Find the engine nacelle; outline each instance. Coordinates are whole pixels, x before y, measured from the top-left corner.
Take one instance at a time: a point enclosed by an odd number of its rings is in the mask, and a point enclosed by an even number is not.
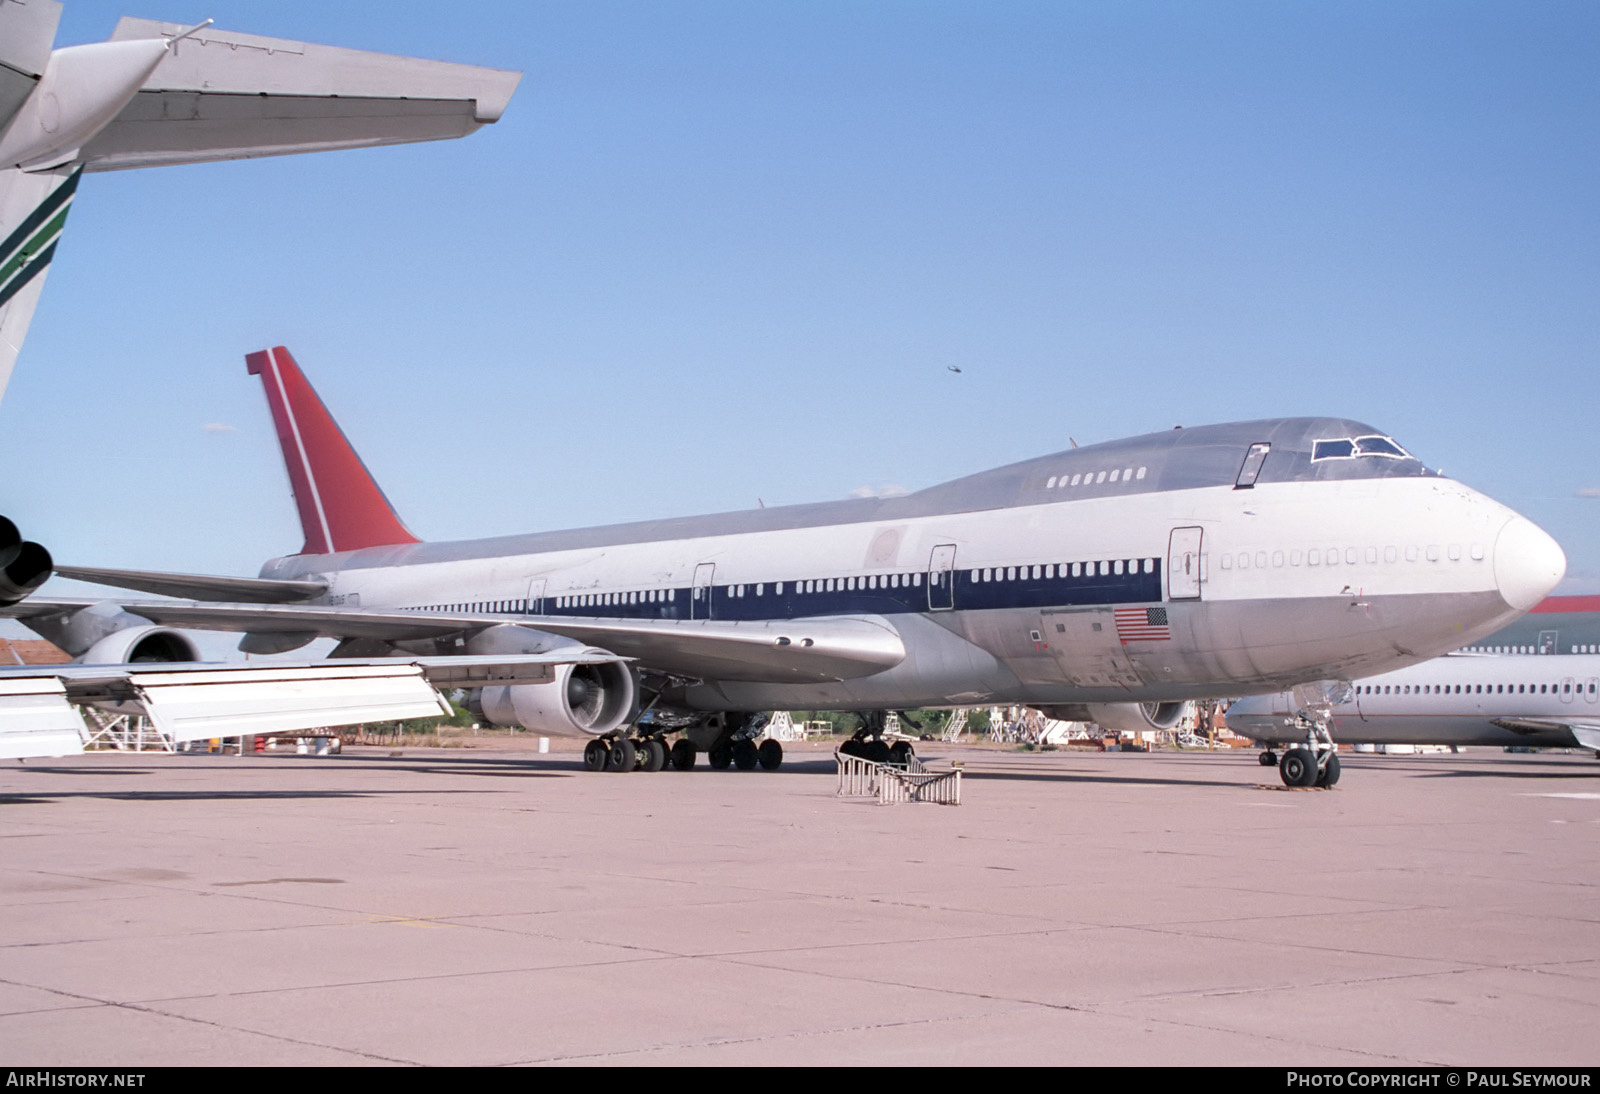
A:
[[[151,624],[117,630],[96,642],[78,659],[85,664],[165,663],[202,661],[200,651],[189,637],[180,632]]]
[[[1043,712],[1048,716],[1063,720],[1093,722],[1103,729],[1119,733],[1138,733],[1154,730],[1171,730],[1190,712],[1191,703],[1185,702],[1164,702],[1160,703],[1107,703],[1075,704],[1045,708]]]
[[[481,689],[476,702],[486,718],[499,726],[520,726],[538,733],[562,736],[599,736],[621,727],[633,712],[637,688],[632,671],[622,662],[554,666],[555,678],[551,683],[492,686]]]
[[[52,574],[53,561],[48,551],[39,544],[22,540],[17,525],[0,515],[0,606],[8,606],[20,602],[42,585]]]

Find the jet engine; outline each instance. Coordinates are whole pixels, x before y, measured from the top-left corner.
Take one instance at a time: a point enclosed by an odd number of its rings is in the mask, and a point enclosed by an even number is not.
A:
[[[623,726],[635,708],[636,688],[633,672],[622,662],[592,664],[560,665],[554,668],[555,678],[551,683],[498,686],[482,688],[476,700],[485,717],[498,726],[521,726],[535,732],[563,736],[599,736]]]
[[[1047,716],[1063,720],[1092,722],[1104,729],[1120,733],[1137,733],[1152,730],[1171,730],[1189,712],[1190,704],[1186,702],[1163,702],[1159,703],[1124,703],[1076,704],[1043,708]]]
[[[16,604],[38,589],[51,575],[53,562],[48,551],[39,544],[22,540],[17,525],[0,515],[0,607]]]
[[[117,630],[94,643],[78,660],[85,664],[168,663],[201,661],[202,656],[192,640],[181,632],[154,625],[143,625]]]

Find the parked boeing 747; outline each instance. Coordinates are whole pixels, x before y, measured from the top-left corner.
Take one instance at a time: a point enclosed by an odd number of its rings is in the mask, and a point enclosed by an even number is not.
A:
[[[494,723],[593,737],[585,757],[591,768],[688,766],[705,750],[715,765],[778,766],[779,745],[753,743],[749,712],[777,709],[886,710],[976,704],[1028,704],[1056,717],[1162,723],[1187,699],[1300,687],[1312,709],[1351,679],[1415,663],[1493,632],[1542,599],[1564,574],[1564,554],[1546,533],[1504,506],[1430,469],[1377,428],[1338,418],[1289,418],[1175,430],[1062,451],[892,498],[871,498],[462,542],[419,542],[403,525],[284,347],[248,356],[267,394],[306,539],[301,551],[267,562],[256,579],[64,568],[62,574],[185,599],[108,604],[37,596],[5,610],[76,655],[93,639],[136,654],[131,642],[187,643],[169,627],[244,631],[244,651],[286,652],[324,636],[340,640],[333,656],[548,653],[566,648],[609,650],[615,661],[558,666],[550,683],[483,687],[473,699]],[[1318,772],[1326,773],[1332,746],[1324,723],[1305,740]]]

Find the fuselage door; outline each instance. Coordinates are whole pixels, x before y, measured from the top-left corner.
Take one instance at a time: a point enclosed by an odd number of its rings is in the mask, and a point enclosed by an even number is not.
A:
[[[954,608],[954,573],[956,545],[939,545],[933,548],[930,559],[928,579],[928,591],[929,609],[933,611],[950,610]]]
[[[691,593],[690,619],[713,619],[712,595],[715,565],[711,563],[703,563],[696,566]]]
[[[1538,655],[1551,655],[1557,653],[1558,643],[1558,631],[1554,630],[1539,631],[1538,644]]]
[[[1592,704],[1600,702],[1600,678],[1592,678],[1588,679],[1583,687],[1584,697],[1587,702]]]
[[[541,577],[530,580],[527,596],[526,614],[543,614],[543,601],[547,579]]]
[[[1170,534],[1167,573],[1168,598],[1172,600],[1199,599],[1201,595],[1201,559],[1202,527],[1184,527],[1174,529]]]
[[[1573,700],[1573,691],[1575,687],[1580,687],[1573,677],[1563,678],[1560,685],[1560,694],[1562,702],[1570,704]]]

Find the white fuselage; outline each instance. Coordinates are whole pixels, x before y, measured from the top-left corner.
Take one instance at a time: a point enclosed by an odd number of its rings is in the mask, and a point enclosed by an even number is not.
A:
[[[1044,466],[1024,480],[1015,504],[953,512],[898,513],[891,499],[450,544],[426,544],[276,560],[263,569],[264,577],[324,576],[332,582],[325,603],[355,607],[504,613],[511,622],[523,617],[748,621],[838,616],[879,617],[897,630],[908,649],[905,661],[883,672],[819,685],[707,681],[683,690],[682,703],[697,709],[831,708],[854,709],[990,702],[1058,703],[1165,700],[1270,690],[1313,679],[1355,677],[1435,655],[1495,630],[1527,608],[1554,583],[1548,551],[1526,549],[1542,533],[1507,508],[1453,481],[1435,476],[1264,483],[1248,490],[1222,485],[1095,497],[1094,489],[1059,488]]]
[[[1571,746],[1579,743],[1568,726],[1583,723],[1600,724],[1600,655],[1503,656],[1458,654],[1357,681],[1350,700],[1333,707],[1334,737],[1344,743]],[[1282,693],[1242,700],[1227,711],[1228,728],[1263,743],[1300,743],[1305,733],[1296,730],[1292,696]]]

